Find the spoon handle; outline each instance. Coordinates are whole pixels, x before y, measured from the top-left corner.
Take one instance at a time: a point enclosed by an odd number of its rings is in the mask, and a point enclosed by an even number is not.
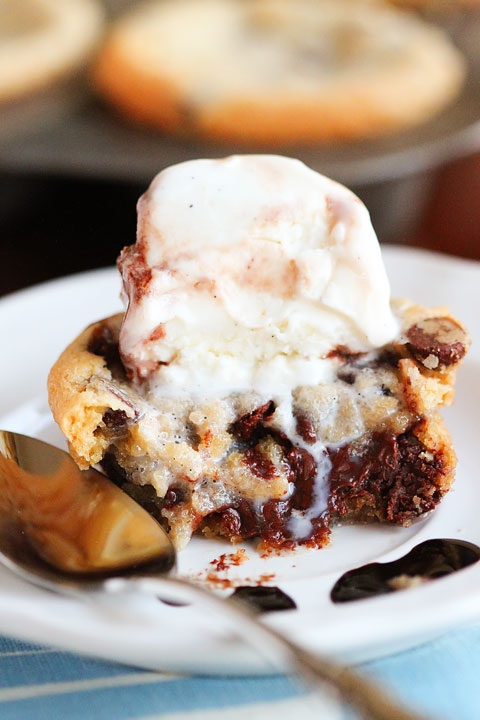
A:
[[[175,600],[198,601],[205,609],[210,609],[229,622],[241,639],[247,642],[274,666],[281,670],[292,666],[313,685],[326,683],[339,692],[342,699],[368,720],[426,720],[423,716],[411,712],[399,706],[381,689],[357,673],[320,656],[303,649],[274,629],[258,620],[252,612],[240,601],[226,601],[213,593],[188,581],[170,577],[141,577],[143,578],[115,579],[105,581],[106,590],[117,591],[133,582],[141,591]]]

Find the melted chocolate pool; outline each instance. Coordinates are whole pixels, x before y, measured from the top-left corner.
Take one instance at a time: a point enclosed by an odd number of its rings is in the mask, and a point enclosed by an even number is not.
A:
[[[241,600],[241,602],[245,603],[252,609],[258,612],[269,612],[296,609],[296,603],[285,593],[277,587],[269,586],[242,586],[235,589],[230,597]]]
[[[293,599],[277,587],[271,586],[240,586],[235,589],[227,599],[232,598],[248,605],[250,609],[259,612],[269,612],[296,609],[296,604]],[[159,598],[162,603],[174,607],[181,607],[188,606],[190,603],[172,601]]]
[[[408,554],[392,562],[386,563],[371,563],[345,573],[335,584],[331,592],[331,598],[334,603],[347,602],[393,592],[399,589],[403,589],[422,581],[437,579],[462,569],[480,560],[480,548],[475,544],[459,540],[449,539],[432,539],[421,543],[413,548]]]

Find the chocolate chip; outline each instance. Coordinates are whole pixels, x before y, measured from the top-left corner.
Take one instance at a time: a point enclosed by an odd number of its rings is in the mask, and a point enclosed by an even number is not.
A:
[[[114,339],[112,331],[106,323],[100,323],[93,328],[87,348],[88,351],[93,354],[99,356],[104,357],[108,366],[121,363],[119,353],[118,344]]]
[[[441,498],[439,483],[445,471],[441,454],[432,455],[414,433],[415,425],[405,433],[397,435],[389,431],[374,433],[367,442],[360,446],[350,443],[328,450],[332,465],[329,480],[330,489],[329,510],[337,517],[355,517],[358,511],[362,520],[369,517],[401,525],[409,524],[414,518],[433,509]]]
[[[313,490],[316,473],[316,464],[314,459],[310,453],[302,448],[293,448],[286,456],[286,460],[289,466],[295,488],[291,501],[292,508],[299,510],[306,510],[311,506],[313,499]]]
[[[233,508],[228,508],[222,512],[220,516],[220,520],[223,533],[228,536],[236,536],[240,535],[241,527],[241,520],[238,511]]]
[[[113,338],[111,330],[106,324],[102,323],[94,327],[92,331],[87,349],[89,352],[98,356],[105,356],[109,348],[113,343]]]
[[[346,371],[342,370],[337,373],[337,375],[338,379],[352,386],[355,382],[355,375],[354,373],[350,371]]]
[[[384,348],[380,353],[373,363],[366,365],[372,367],[377,367],[380,365],[385,365],[394,368],[398,368],[398,363],[401,358],[400,354],[394,350],[390,348]]]
[[[316,442],[316,434],[312,422],[305,416],[298,416],[296,420],[296,431],[307,443],[312,444]]]
[[[408,339],[407,346],[415,359],[429,369],[434,370],[442,366],[447,366],[459,362],[465,354],[467,341],[466,334],[462,328],[450,318],[442,317],[435,317],[423,320],[409,328],[406,334]]]
[[[164,498],[163,506],[168,509],[169,509],[185,501],[185,492],[182,488],[176,487],[170,487],[167,491]]]
[[[273,401],[269,401],[252,412],[244,415],[241,417],[230,426],[230,431],[233,435],[246,442],[252,441],[257,433],[263,422],[270,419],[273,415],[275,411],[275,404]]]
[[[117,431],[121,429],[125,428],[128,419],[125,411],[121,410],[117,410],[109,409],[104,414],[102,419],[105,425],[108,429]]]
[[[351,350],[351,349],[344,345],[338,345],[327,354],[327,358],[331,359],[336,358],[349,362],[357,360],[365,354],[361,352]]]
[[[265,480],[270,480],[275,476],[276,470],[274,465],[258,448],[254,447],[246,451],[244,455],[244,460],[252,472],[259,477]]]
[[[246,500],[241,500],[236,507],[228,507],[216,513],[211,514],[212,519],[218,518],[223,534],[228,537],[239,536],[245,539],[260,534],[260,525],[252,508]]]
[[[290,505],[289,501],[279,501],[272,499],[263,504],[262,513],[265,520],[265,525],[263,529],[262,536],[268,544],[280,546],[285,539],[290,536],[288,531],[286,525],[290,512]]]
[[[236,509],[239,515],[241,523],[241,533],[243,538],[253,537],[259,533],[259,523],[254,510],[247,500],[241,500]]]

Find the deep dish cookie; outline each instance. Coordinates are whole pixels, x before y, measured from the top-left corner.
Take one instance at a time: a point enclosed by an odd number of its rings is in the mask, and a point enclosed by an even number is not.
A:
[[[380,522],[407,525],[436,506],[454,480],[455,453],[437,409],[452,401],[456,371],[469,346],[468,334],[446,308],[425,308],[406,301],[391,301],[378,245],[365,207],[352,193],[294,160],[273,156],[242,156],[216,160],[200,160],[179,164],[160,173],[139,203],[137,243],[124,249],[119,259],[128,311],[91,325],[64,351],[49,375],[49,398],[54,417],[68,440],[72,455],[82,468],[99,463],[107,474],[164,523],[177,547],[183,547],[196,530],[237,540],[259,537],[266,548],[325,544],[333,522]]]
[[[291,546],[298,543],[322,546],[327,541],[331,524],[338,522],[383,522],[405,525],[436,506],[453,482],[456,460],[450,437],[436,409],[452,401],[456,369],[470,342],[466,333],[445,308],[424,308],[400,302],[396,307],[403,326],[397,341],[364,356],[340,347],[332,360],[336,373],[332,383],[314,388],[300,385],[294,392],[294,410],[298,434],[305,440],[299,448],[277,427],[275,402],[254,394],[233,396],[200,405],[190,402],[163,401],[160,406],[137,391],[127,377],[117,349],[121,314],[90,326],[67,348],[50,373],[49,384],[50,402],[54,416],[68,439],[72,455],[83,469],[99,462],[107,474],[165,524],[178,548],[184,547],[195,531],[224,536],[234,542],[260,536],[265,547]],[[319,439],[325,444],[328,496],[319,500],[315,493],[316,460],[308,450]]]
[[[409,14],[384,5],[354,0],[192,0],[151,2],[120,19],[113,27],[98,58],[94,81],[107,99],[135,121],[170,132],[213,140],[276,145],[375,136],[421,123],[436,114],[457,94],[465,75],[465,61],[444,32]]]

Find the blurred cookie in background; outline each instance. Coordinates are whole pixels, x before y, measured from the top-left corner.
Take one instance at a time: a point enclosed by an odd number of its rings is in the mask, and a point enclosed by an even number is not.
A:
[[[87,62],[98,45],[103,29],[104,11],[102,5],[95,0],[0,0],[0,109],[2,120],[0,131],[17,130],[34,122],[39,123],[67,106],[75,97],[77,88],[66,94],[69,81]]]
[[[99,91],[122,112],[136,122],[176,134],[218,141],[262,144],[272,146],[382,136],[429,120],[455,98],[465,79],[465,59],[442,30],[409,13],[383,4],[352,0],[157,0],[138,7],[114,23],[95,66],[94,77]]]
[[[386,0],[392,4],[414,12],[425,20],[431,22],[444,28],[456,44],[464,50],[471,61],[475,64],[480,61],[480,0]]]
[[[480,0],[386,0],[393,4],[402,7],[406,7],[444,12],[454,12],[460,8],[480,7]]]

